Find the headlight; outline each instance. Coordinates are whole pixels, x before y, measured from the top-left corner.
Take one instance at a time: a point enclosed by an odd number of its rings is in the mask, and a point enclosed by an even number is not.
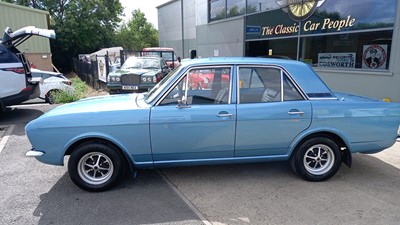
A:
[[[110,82],[120,82],[120,77],[118,76],[110,76],[109,78]]]
[[[154,77],[143,77],[141,78],[142,82],[152,82],[153,78]]]

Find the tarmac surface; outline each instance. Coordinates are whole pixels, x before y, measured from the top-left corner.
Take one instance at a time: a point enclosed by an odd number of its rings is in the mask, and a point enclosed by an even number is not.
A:
[[[228,224],[395,224],[400,224],[400,142],[383,152],[371,155],[353,154],[353,164],[351,169],[343,165],[334,177],[324,182],[307,182],[294,175],[288,162],[278,162],[213,166],[184,167],[155,170],[140,170],[135,180],[127,178],[117,187],[109,191],[100,193],[88,193],[75,186],[69,178],[67,168],[43,164],[32,158],[25,157],[25,152],[31,147],[23,129],[26,123],[54,107],[44,104],[17,107],[0,118],[0,191],[0,224],[213,224],[217,225]]]

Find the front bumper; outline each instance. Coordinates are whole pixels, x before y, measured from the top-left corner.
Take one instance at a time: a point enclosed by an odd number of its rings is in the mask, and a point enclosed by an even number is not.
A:
[[[111,91],[109,92],[120,93],[124,93],[141,92],[145,92],[155,86],[155,84],[147,84],[131,85],[113,84],[108,83],[107,86],[107,88]]]
[[[37,151],[33,148],[27,152],[26,153],[25,155],[28,157],[39,157],[44,155],[44,152],[38,151]]]

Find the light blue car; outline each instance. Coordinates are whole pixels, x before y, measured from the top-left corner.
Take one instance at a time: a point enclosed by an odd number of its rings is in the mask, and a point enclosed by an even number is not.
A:
[[[26,127],[26,133],[34,148],[26,153],[44,163],[56,165],[63,165],[65,155],[69,155],[68,168],[71,179],[79,187],[88,191],[105,191],[116,185],[125,172],[135,173],[136,169],[170,166],[183,166],[213,164],[263,162],[269,161],[290,160],[293,170],[304,179],[311,181],[322,181],[334,176],[343,161],[346,165],[351,166],[351,153],[376,153],[393,145],[396,141],[400,120],[400,105],[348,94],[332,92],[327,86],[307,64],[290,60],[258,58],[205,58],[184,61],[149,92],[98,97],[81,100],[77,102],[60,106],[32,121]],[[213,76],[212,82],[205,88],[192,88],[190,80],[192,75],[201,76],[201,71],[207,71],[207,77]]]

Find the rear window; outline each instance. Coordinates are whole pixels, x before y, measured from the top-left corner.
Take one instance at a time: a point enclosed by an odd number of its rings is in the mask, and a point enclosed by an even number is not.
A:
[[[19,61],[18,57],[14,54],[8,49],[4,46],[1,46],[0,44],[0,63],[18,63]]]

